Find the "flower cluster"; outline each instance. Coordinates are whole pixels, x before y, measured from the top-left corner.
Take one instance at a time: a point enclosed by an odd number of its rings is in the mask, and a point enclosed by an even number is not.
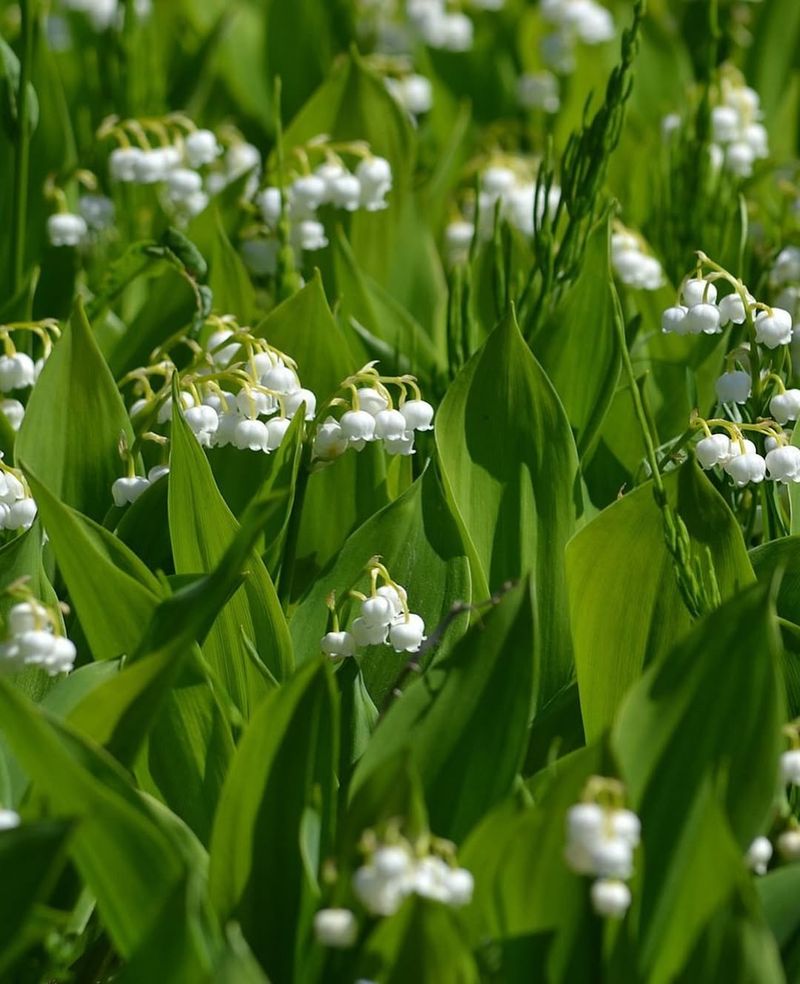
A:
[[[728,72],[721,77],[719,91],[719,102],[711,109],[712,161],[717,167],[721,167],[738,177],[745,178],[751,176],[755,161],[769,156],[767,130],[759,121],[761,117],[760,100],[757,91],[745,85],[738,73]]]
[[[7,672],[13,672],[30,667],[38,667],[52,676],[72,671],[76,656],[76,648],[72,642],[60,633],[60,619],[55,612],[32,597],[26,595],[27,599],[12,606],[7,617],[7,637],[0,645],[0,667]],[[17,591],[24,591],[24,587],[17,587]]]
[[[27,530],[32,526],[37,514],[37,507],[23,474],[0,461],[0,529],[10,531]]]
[[[614,780],[596,776],[589,778],[582,801],[568,809],[566,819],[567,843],[565,851],[566,864],[575,872],[595,878],[591,891],[592,905],[600,916],[620,919],[631,905],[631,893],[626,883],[633,875],[633,854],[640,841],[641,825],[638,815],[623,807],[623,791],[620,783]]]
[[[45,362],[52,351],[53,341],[60,336],[60,330],[57,322],[53,319],[45,319],[38,321],[24,321],[5,324],[0,324],[0,343],[4,352],[0,357],[0,393],[6,393],[31,388],[38,379]],[[16,400],[6,400],[2,408],[7,415],[12,426],[17,430],[24,414],[24,407]],[[24,351],[19,350],[14,340],[15,335],[19,343],[20,336],[32,338],[40,353],[35,359]]]
[[[624,285],[637,289],[656,290],[664,284],[665,280],[663,270],[659,261],[646,250],[646,245],[640,236],[618,225],[611,237],[611,261],[614,272]]]
[[[559,74],[569,74],[575,70],[575,48],[577,43],[594,45],[610,41],[614,36],[614,22],[610,11],[595,0],[541,0],[540,9],[542,18],[556,29],[542,40],[542,55],[548,67]]]
[[[396,821],[390,824],[382,838],[378,838],[373,831],[366,831],[362,838],[361,849],[365,857],[364,863],[352,875],[352,890],[361,906],[373,917],[388,917],[396,913],[406,898],[414,895],[455,908],[470,904],[474,889],[474,880],[471,873],[457,864],[454,844],[425,834],[412,841],[402,835]],[[354,945],[358,936],[358,922],[354,911],[346,908],[325,908],[317,912],[314,921],[315,936],[322,945],[334,948],[346,948]]]
[[[429,47],[458,52],[468,51],[473,46],[474,32],[474,25],[472,20],[464,11],[448,9],[447,0],[406,0],[406,13],[410,24],[420,39]]]
[[[414,454],[415,432],[432,431],[434,408],[423,398],[415,377],[407,375],[397,377],[381,376],[372,362],[342,382],[341,389],[347,393],[347,397],[337,397],[328,404],[330,409],[345,408],[338,420],[329,413],[315,431],[312,449],[313,459],[320,464],[338,457],[350,448],[360,451],[369,443],[380,441],[387,454],[408,456]],[[399,389],[399,397],[395,403],[388,385],[396,385]]]
[[[343,658],[353,656],[358,648],[386,644],[391,645],[395,652],[417,653],[425,637],[425,625],[422,618],[409,610],[406,589],[393,580],[386,568],[377,558],[372,558],[367,567],[370,580],[370,595],[352,591],[350,596],[360,603],[359,615],[351,622],[349,631],[341,631],[334,598],[330,600],[333,627],[321,640],[321,651],[332,658]]]
[[[164,350],[159,350],[152,365],[134,370],[122,379],[122,385],[132,384],[136,398],[129,409],[132,422],[140,437],[161,444],[167,441],[166,435],[154,433],[151,427],[167,427],[173,415],[172,380],[177,375],[181,414],[200,445],[208,448],[230,446],[247,451],[270,453],[280,446],[295,414],[303,407],[305,419],[312,420],[316,411],[316,395],[301,386],[295,362],[287,355],[236,323],[232,316],[210,318],[211,332],[204,347],[186,338],[180,340],[194,352],[192,364],[179,372],[171,360],[163,358]],[[149,486],[167,473],[167,465],[157,464],[146,475],[136,475],[135,454],[123,448],[128,464],[128,474],[114,482],[112,493],[117,506],[135,501]],[[156,389],[152,383],[161,380]]]
[[[406,897],[413,894],[457,908],[466,905],[471,901],[474,885],[473,878],[469,870],[454,865],[452,845],[422,837],[415,845],[398,835],[390,840],[373,844],[372,839],[368,837],[368,857],[365,863],[355,871],[353,878],[353,890],[364,908],[372,915],[389,916],[396,912]]]
[[[468,200],[462,214],[445,229],[445,244],[448,261],[451,265],[462,262],[467,258],[472,240],[476,233],[480,240],[487,241],[493,236],[496,214],[526,237],[533,237],[537,224],[541,222],[546,213],[552,215],[558,207],[561,195],[558,186],[537,189],[534,170],[529,162],[521,158],[504,158],[489,165],[481,172],[477,200]]]
[[[254,261],[267,273],[274,272],[279,243],[278,230],[282,217],[286,217],[290,244],[297,253],[320,250],[328,245],[325,227],[318,215],[319,208],[328,206],[348,212],[364,209],[369,212],[380,211],[387,207],[386,197],[392,187],[393,177],[391,165],[386,159],[373,155],[365,143],[333,144],[324,137],[318,137],[301,147],[293,147],[293,155],[299,163],[297,169],[291,170],[286,185],[268,184],[255,195],[254,203],[262,224],[259,239],[250,239],[249,260],[252,270]],[[347,167],[344,160],[345,155],[358,161],[353,170]],[[321,157],[320,162],[312,168],[312,159]]]

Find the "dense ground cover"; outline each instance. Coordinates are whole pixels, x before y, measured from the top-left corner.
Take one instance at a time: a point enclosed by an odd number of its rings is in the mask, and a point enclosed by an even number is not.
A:
[[[793,983],[800,974],[800,446],[800,226],[800,9],[795,0],[618,0],[0,0],[0,619],[0,980],[18,982],[379,982],[726,982]]]

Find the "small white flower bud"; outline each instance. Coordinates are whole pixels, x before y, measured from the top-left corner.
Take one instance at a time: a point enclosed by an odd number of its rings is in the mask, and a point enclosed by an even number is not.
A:
[[[449,223],[445,230],[445,251],[448,263],[452,265],[466,261],[468,257],[475,230],[474,224],[468,221],[462,220]]]
[[[294,370],[287,366],[283,365],[275,365],[266,370],[261,377],[261,384],[274,392],[282,395],[286,395],[297,392],[300,388],[298,377]]]
[[[782,781],[786,784],[791,784],[800,786],[800,749],[791,749],[782,753],[780,760],[780,769]]]
[[[122,182],[136,182],[139,168],[139,158],[144,153],[141,149],[133,147],[120,147],[113,150],[109,157],[109,172],[112,180]]]
[[[20,825],[21,821],[19,814],[15,811],[10,809],[0,808],[0,831],[2,831],[16,828]]]
[[[384,596],[380,595],[366,598],[361,605],[361,617],[366,626],[380,626],[384,627],[389,625],[393,617],[393,606],[390,600]]]
[[[454,907],[462,907],[468,905],[472,900],[474,889],[474,877],[468,869],[458,867],[450,870],[446,880],[446,884],[448,895],[448,904]]]
[[[756,156],[750,144],[744,141],[737,141],[728,145],[725,152],[725,166],[731,173],[739,177],[745,178],[751,176],[753,169],[753,164]]]
[[[619,919],[624,916],[631,904],[631,893],[629,888],[621,881],[610,879],[599,879],[592,884],[591,891],[591,900],[594,911],[599,915],[605,918]]]
[[[800,860],[800,830],[796,829],[790,829],[781,833],[777,839],[777,847],[780,854],[783,859],[789,861],[795,861]],[[759,874],[765,873],[766,865],[764,865],[764,870],[753,869]]]
[[[267,187],[260,192],[256,199],[256,204],[260,211],[263,220],[266,225],[272,229],[276,228],[281,214],[281,193],[279,187]]]
[[[387,879],[400,877],[406,875],[411,869],[412,860],[407,850],[400,846],[389,845],[379,847],[375,852],[372,858],[372,863],[380,876]]]
[[[361,204],[368,211],[376,211],[386,208],[385,196],[392,189],[392,171],[390,162],[380,157],[371,157],[360,162],[356,169],[356,176],[361,186]]]
[[[68,213],[57,213],[48,217],[47,224],[48,237],[51,244],[56,247],[73,247],[78,246],[88,233],[88,227],[86,221],[79,215]]]
[[[628,843],[631,848],[635,848],[639,844],[641,833],[641,823],[640,819],[633,811],[625,809],[619,809],[612,812],[610,816],[610,824],[613,835],[620,838]]]
[[[12,430],[18,431],[21,425],[25,412],[25,408],[23,404],[17,400],[13,399],[5,399],[0,402],[0,410],[6,418]]]
[[[768,838],[762,836],[758,836],[752,841],[745,855],[745,861],[748,867],[757,874],[762,875],[766,872],[767,867],[772,857],[773,851],[772,845]]]
[[[291,227],[291,241],[296,248],[302,251],[315,251],[325,248],[328,244],[323,224],[315,220],[307,219],[298,222]]]
[[[728,143],[735,140],[738,136],[740,131],[740,116],[736,109],[730,106],[723,105],[714,107],[711,111],[711,121],[712,139],[719,143]]]
[[[314,917],[314,931],[316,939],[321,945],[333,948],[349,948],[355,944],[358,934],[358,924],[355,916],[349,909],[336,909],[332,908],[318,911]]]

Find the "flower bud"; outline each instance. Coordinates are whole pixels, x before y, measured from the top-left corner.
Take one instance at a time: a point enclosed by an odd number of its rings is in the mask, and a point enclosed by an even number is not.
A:
[[[88,227],[86,221],[79,215],[68,213],[57,213],[48,217],[47,226],[48,237],[51,244],[55,247],[73,247],[78,246],[88,233]]]
[[[361,204],[368,211],[376,211],[386,208],[385,196],[392,188],[392,171],[390,163],[382,157],[371,157],[361,161],[356,169],[356,176],[361,186]]]
[[[333,948],[349,948],[355,944],[358,934],[358,926],[355,915],[349,909],[340,909],[332,908],[318,911],[314,917],[314,931],[316,939],[321,945]]]
[[[765,345],[768,349],[773,349],[781,345],[789,344],[792,340],[792,315],[787,311],[780,308],[772,308],[771,311],[760,311],[755,318],[756,341]]]
[[[789,389],[782,393],[775,394],[770,401],[770,412],[773,418],[779,423],[784,424],[791,420],[796,420],[800,414],[800,389]]]
[[[745,861],[748,867],[757,874],[762,875],[766,872],[768,864],[772,857],[773,851],[772,845],[768,838],[762,836],[758,836],[752,841],[745,856]]]
[[[616,878],[627,879],[631,877],[633,869],[632,849],[628,841],[618,837],[603,838],[593,844],[590,850],[595,873],[599,876],[605,878]]]
[[[722,403],[745,403],[751,394],[751,378],[749,373],[739,370],[723,373],[717,380],[715,386],[718,399]]]
[[[323,636],[320,644],[323,653],[330,657],[349,657],[354,655],[355,651],[355,640],[351,633],[344,631],[332,631]]]
[[[399,653],[404,651],[412,653],[419,651],[421,644],[426,639],[424,622],[420,616],[414,613],[409,613],[407,617],[402,615],[397,616],[389,628],[389,640],[395,651]]]
[[[721,330],[720,325],[720,312],[714,303],[700,303],[690,307],[682,324],[688,334],[698,334],[702,333],[711,334],[717,333]]]
[[[266,452],[268,443],[268,432],[266,424],[258,419],[240,419],[233,431],[232,442],[236,447],[253,451],[262,451]]]
[[[783,859],[789,861],[795,861],[800,860],[800,830],[796,829],[789,829],[780,834],[777,840],[777,847],[780,854]],[[764,865],[764,871],[757,871],[758,874],[763,874],[766,869],[766,865]]]
[[[112,485],[112,494],[113,500],[116,506],[121,507],[129,503],[136,501],[149,485],[149,480],[141,476],[134,476],[132,477],[125,477],[117,479]]]
[[[433,429],[432,420],[433,420],[434,410],[430,403],[423,400],[415,399],[406,402],[398,409],[405,419],[408,430],[427,431]]]
[[[781,754],[780,761],[780,769],[782,781],[786,784],[791,784],[800,786],[800,749],[790,749]]]
[[[192,168],[197,168],[211,163],[222,153],[222,149],[218,144],[216,136],[212,131],[205,129],[199,129],[190,133],[186,136],[184,144],[187,160]]]
[[[384,625],[380,623],[374,624],[368,624],[363,617],[357,617],[353,622],[351,626],[351,631],[357,646],[361,648],[366,646],[379,645],[385,643],[389,632],[388,625]]]
[[[721,434],[714,434],[699,441],[695,447],[696,457],[702,468],[707,470],[717,465],[724,465],[731,455],[731,442],[727,435]]]
[[[299,409],[301,404],[305,404],[305,420],[309,421],[314,419],[316,412],[316,396],[311,390],[304,388],[300,388],[294,392],[286,395],[284,399],[284,404],[287,417],[292,418]]]
[[[595,913],[605,918],[619,919],[623,917],[631,904],[631,891],[622,881],[610,879],[599,879],[592,884],[591,891],[591,901]]]
[[[742,487],[750,482],[759,483],[764,480],[766,472],[766,463],[764,458],[755,452],[748,451],[743,454],[734,454],[723,466],[726,472],[731,476],[738,487]],[[738,442],[732,441],[731,444],[732,450]]]
[[[683,284],[681,297],[682,304],[689,308],[701,304],[714,304],[717,296],[717,289],[714,284],[701,278],[690,278]]]
[[[688,308],[682,305],[669,307],[663,312],[661,322],[662,333],[673,333],[682,335],[687,334],[688,328],[685,322]]]
[[[343,435],[353,442],[373,441],[375,435],[375,429],[376,421],[374,416],[364,410],[348,410],[342,416],[340,424]]]
[[[790,445],[781,445],[767,452],[765,460],[770,479],[783,483],[800,482],[800,448]]]

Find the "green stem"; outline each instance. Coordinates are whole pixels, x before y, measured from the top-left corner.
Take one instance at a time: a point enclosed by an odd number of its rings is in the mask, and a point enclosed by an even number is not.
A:
[[[15,150],[14,187],[12,214],[12,297],[22,290],[25,266],[25,242],[29,185],[30,129],[30,103],[28,96],[33,54],[34,16],[33,8],[34,0],[20,0],[21,37],[19,87],[17,98],[17,140]]]
[[[310,474],[308,463],[301,461],[295,485],[295,490],[290,513],[279,578],[279,598],[284,609],[288,609],[291,598],[297,548],[304,502]]]

